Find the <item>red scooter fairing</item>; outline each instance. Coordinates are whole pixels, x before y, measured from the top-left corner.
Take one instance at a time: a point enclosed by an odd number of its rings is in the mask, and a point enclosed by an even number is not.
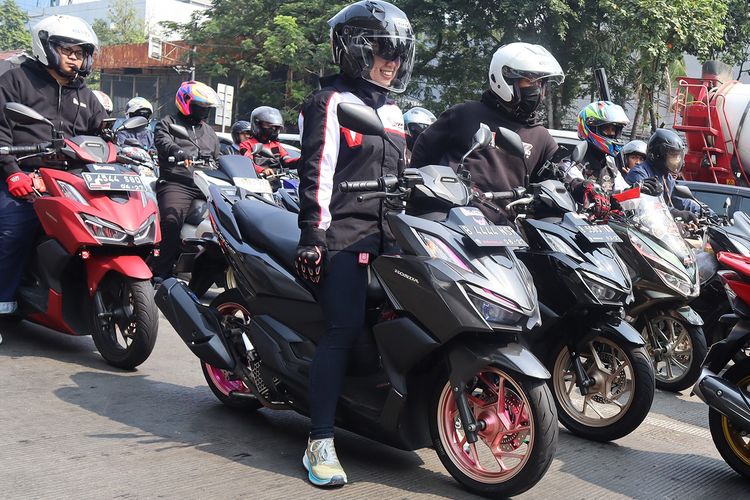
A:
[[[46,234],[59,241],[68,252],[73,254],[85,247],[100,247],[104,244],[93,235],[89,227],[93,229],[101,228],[101,235],[105,238],[109,235],[113,239],[107,240],[114,245],[134,246],[138,244],[138,236],[153,243],[159,243],[160,237],[156,204],[143,193],[132,192],[89,191],[83,179],[67,171],[43,168],[39,170],[49,195],[36,200],[34,204],[35,210]],[[101,225],[102,220],[120,227],[123,231]],[[115,242],[121,236],[123,242]]]

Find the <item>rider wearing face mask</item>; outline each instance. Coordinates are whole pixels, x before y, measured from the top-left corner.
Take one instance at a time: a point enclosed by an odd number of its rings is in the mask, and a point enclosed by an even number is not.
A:
[[[648,141],[645,161],[632,168],[624,178],[631,185],[638,183],[650,193],[658,194],[661,190],[668,204],[673,207],[673,215],[687,221],[696,221],[701,212],[700,205],[692,200],[673,196],[676,176],[680,173],[684,163],[685,146],[680,137],[671,130],[661,128],[656,130]]]
[[[191,160],[200,157],[218,158],[220,154],[219,139],[211,126],[205,122],[211,110],[219,105],[219,98],[212,88],[200,82],[190,81],[181,83],[174,100],[179,111],[162,119],[155,127],[155,141],[160,167],[160,174],[156,190],[159,209],[162,238],[159,257],[154,261],[153,272],[157,282],[171,275],[179,244],[181,228],[194,199],[206,199],[194,182]],[[190,139],[175,136],[170,129],[170,124],[182,125],[186,129]]]
[[[472,144],[472,137],[483,122],[495,133],[500,126],[518,133],[524,143],[525,159],[512,156],[498,148],[490,147],[474,152],[466,159],[465,165],[478,189],[482,191],[502,191],[525,185],[527,181],[527,176],[531,176],[552,157],[558,146],[546,129],[538,121],[535,112],[543,100],[548,82],[561,83],[564,78],[563,71],[554,57],[543,47],[526,43],[512,43],[500,47],[493,56],[489,69],[489,90],[485,91],[480,101],[470,101],[454,106],[446,111],[418,137],[412,152],[411,167],[419,167],[431,164],[448,165],[456,169],[462,157]],[[481,207],[486,216],[494,222],[504,221],[504,216],[485,207]]]
[[[278,167],[295,168],[298,158],[292,158],[278,139],[280,133],[283,129],[283,117],[278,109],[268,106],[261,106],[252,110],[250,118],[250,137],[241,143],[239,147],[241,154],[253,158],[255,165],[256,172],[265,176],[274,174],[274,166]],[[274,159],[252,154],[253,147],[258,143],[273,153]]]

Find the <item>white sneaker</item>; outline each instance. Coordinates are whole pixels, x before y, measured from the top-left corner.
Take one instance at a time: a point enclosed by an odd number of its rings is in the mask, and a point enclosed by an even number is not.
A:
[[[308,472],[308,478],[311,483],[317,486],[341,486],[347,483],[347,477],[336,455],[333,438],[325,438],[327,439],[309,440],[307,448],[303,457],[303,464]]]

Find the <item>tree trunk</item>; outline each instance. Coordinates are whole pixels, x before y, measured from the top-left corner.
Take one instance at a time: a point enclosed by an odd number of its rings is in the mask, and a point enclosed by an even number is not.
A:
[[[554,107],[553,100],[554,102],[554,92],[547,92],[545,96],[545,105],[547,117],[547,122],[546,126],[549,128],[554,128],[553,124],[555,116]]]
[[[642,90],[643,89],[639,89],[636,110],[630,135],[630,141],[634,140],[640,127],[640,122],[643,108],[644,104],[644,94]]]
[[[650,121],[651,125],[651,133],[654,133],[657,128],[656,116],[654,110],[654,102],[653,89],[649,89],[648,94],[648,100],[647,104],[648,108]]]

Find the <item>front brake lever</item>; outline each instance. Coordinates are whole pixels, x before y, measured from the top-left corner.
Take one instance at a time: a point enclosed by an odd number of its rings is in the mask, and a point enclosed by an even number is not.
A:
[[[534,196],[527,196],[519,199],[511,202],[506,205],[506,209],[511,208],[517,205],[527,205],[534,201]]]

